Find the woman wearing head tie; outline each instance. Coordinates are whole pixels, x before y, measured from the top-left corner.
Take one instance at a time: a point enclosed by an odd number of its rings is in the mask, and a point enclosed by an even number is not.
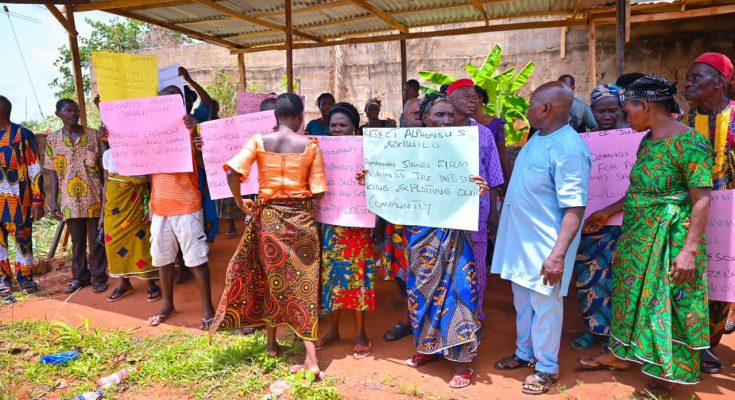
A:
[[[675,384],[696,384],[700,378],[700,351],[709,347],[706,268],[707,252],[703,235],[710,208],[711,168],[711,149],[708,139],[672,117],[676,88],[664,78],[649,75],[635,81],[624,93],[625,109],[631,127],[637,131],[650,131],[642,140],[638,150],[636,163],[630,173],[630,186],[623,202],[624,218],[621,237],[615,252],[613,270],[612,319],[610,333],[610,352],[593,357],[579,360],[582,367],[590,369],[627,368],[630,361],[642,364],[642,372],[654,378],[639,394],[645,397],[670,397]]]

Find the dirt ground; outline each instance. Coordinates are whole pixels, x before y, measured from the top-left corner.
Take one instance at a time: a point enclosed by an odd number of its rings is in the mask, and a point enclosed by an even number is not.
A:
[[[520,393],[521,382],[531,370],[497,371],[492,366],[497,359],[513,353],[515,337],[514,313],[510,285],[495,276],[489,279],[484,308],[487,316],[484,327],[485,337],[479,350],[479,358],[473,364],[477,376],[470,387],[454,391],[446,386],[453,368],[446,362],[436,362],[417,370],[405,366],[405,360],[414,354],[410,337],[389,344],[382,340],[382,334],[398,320],[405,305],[393,281],[380,281],[377,286],[378,308],[367,316],[368,333],[373,343],[373,354],[366,359],[354,360],[352,356],[353,318],[346,312],[341,321],[341,340],[318,353],[320,362],[329,375],[338,379],[340,390],[346,399],[502,399],[533,398]],[[118,327],[135,330],[135,335],[153,335],[172,326],[195,330],[201,319],[199,297],[194,280],[174,288],[177,314],[164,325],[154,328],[145,326],[145,321],[161,304],[145,302],[145,283],[134,280],[135,291],[125,299],[115,303],[106,302],[105,295],[95,295],[90,288],[85,288],[69,298],[60,291],[71,278],[61,273],[51,273],[41,277],[42,294],[16,306],[0,308],[0,320],[6,322],[19,319],[58,320],[77,325],[86,317],[96,327]],[[621,372],[602,371],[582,372],[575,369],[575,358],[598,351],[575,352],[569,348],[571,341],[581,333],[581,319],[575,296],[566,298],[564,329],[560,355],[562,374],[558,389],[544,398],[551,399],[566,398],[589,399],[625,399],[647,381],[637,368]],[[726,336],[717,350],[723,361],[723,373],[704,376],[700,385],[677,388],[674,392],[675,399],[735,399],[735,335]],[[237,246],[237,239],[227,240],[220,236],[209,252],[215,306],[222,292],[227,262]],[[158,388],[149,398],[177,398],[177,393],[165,394]]]

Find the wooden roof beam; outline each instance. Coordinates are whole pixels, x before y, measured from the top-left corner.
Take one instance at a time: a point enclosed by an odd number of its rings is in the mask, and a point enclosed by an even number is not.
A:
[[[726,5],[722,6],[717,6],[693,9],[689,9],[682,11],[667,12],[663,13],[643,14],[639,14],[631,16],[630,23],[645,23],[683,19],[715,16],[735,13],[735,5]],[[614,18],[595,18],[594,21],[598,24],[614,24],[617,20]]]
[[[45,6],[65,29],[71,37],[77,37],[78,33],[75,28],[74,24],[67,19],[56,6],[52,4],[46,3]]]
[[[186,35],[194,38],[214,44],[234,49],[242,48],[242,46],[236,43],[219,38],[218,37],[202,33],[186,28],[163,21],[158,20],[134,13],[121,10],[112,9],[106,12],[124,17],[134,19],[154,25],[160,26]]]
[[[482,0],[472,0],[472,3],[476,10],[480,13],[484,20],[486,26],[489,25],[488,15],[487,14],[484,7]]]
[[[253,17],[244,13],[216,3],[211,0],[192,0],[195,2],[221,12],[232,16],[252,24],[263,26],[277,31],[286,32],[286,27],[282,26],[278,24],[256,18]],[[325,42],[322,38],[302,32],[298,30],[293,30],[293,34],[302,37],[318,42]]]
[[[98,2],[81,3],[74,5],[73,9],[75,12],[96,11],[104,11],[116,9],[122,9],[130,7],[146,6],[147,7],[164,7],[177,4],[182,4],[181,0],[108,0],[110,1]]]
[[[368,11],[395,29],[404,34],[408,33],[408,28],[396,20],[391,16],[387,13],[379,8],[373,5],[366,0],[350,0],[350,2]]]

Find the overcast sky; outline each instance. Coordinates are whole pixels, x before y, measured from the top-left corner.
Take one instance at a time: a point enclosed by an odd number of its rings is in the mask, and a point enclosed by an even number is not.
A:
[[[0,2],[0,81],[0,93],[10,99],[13,105],[12,121],[19,122],[30,119],[40,119],[39,102],[43,115],[53,115],[55,100],[54,94],[55,90],[49,87],[50,82],[59,75],[53,64],[58,55],[58,47],[68,43],[68,37],[65,30],[44,6],[34,5],[8,4]],[[86,16],[94,20],[110,20],[109,14],[98,12],[75,13],[76,28],[80,35],[89,36],[91,28],[84,20]],[[5,4],[11,13],[10,17],[38,97],[38,104],[33,94],[32,87],[24,68],[23,63],[6,14],[2,8]],[[24,19],[16,14],[27,17],[34,21]]]

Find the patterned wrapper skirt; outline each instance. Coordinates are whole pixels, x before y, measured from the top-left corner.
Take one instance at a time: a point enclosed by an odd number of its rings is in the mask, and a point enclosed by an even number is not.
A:
[[[235,202],[234,198],[227,198],[215,200],[217,216],[222,219],[230,220],[233,219],[242,219],[245,217],[243,212],[237,206]]]
[[[476,275],[477,271],[468,232],[457,230],[411,226],[406,228],[409,249],[407,291],[414,341],[417,352],[424,354],[439,354],[452,361],[461,362],[471,362],[476,358],[479,341],[477,333],[480,328],[478,303],[479,297]]]
[[[402,225],[397,225],[388,223],[385,227],[385,235],[383,243],[380,244],[383,251],[382,261],[383,273],[383,278],[387,280],[395,278],[406,281],[407,277],[408,260],[407,245],[407,241],[405,233],[405,227]]]
[[[323,313],[346,309],[361,311],[370,311],[374,309],[376,301],[374,286],[375,265],[371,245],[371,230],[367,228],[346,227],[327,224],[322,224],[322,297],[321,308]]]
[[[225,289],[218,306],[211,332],[249,327],[287,325],[300,337],[306,340],[316,340],[318,327],[319,277],[319,259],[320,245],[314,207],[310,199],[276,199],[257,204],[252,220],[246,228],[239,246],[228,266]]]
[[[109,174],[105,192],[106,200],[105,207],[104,230],[105,249],[108,261],[108,269],[110,277],[125,278],[158,279],[158,269],[152,265],[150,251],[150,223],[143,220],[144,211],[143,198],[149,192],[147,179],[136,177],[130,177],[113,174]]]
[[[582,236],[574,267],[576,292],[585,322],[585,330],[591,334],[609,336],[612,299],[612,259],[621,231],[620,226],[606,226],[597,232]]]

